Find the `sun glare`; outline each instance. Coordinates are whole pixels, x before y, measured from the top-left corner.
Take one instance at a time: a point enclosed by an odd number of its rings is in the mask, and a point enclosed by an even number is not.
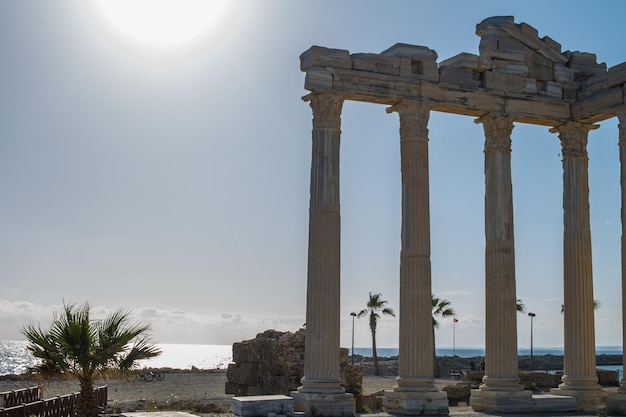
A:
[[[229,0],[95,0],[93,4],[97,12],[118,35],[129,41],[145,47],[154,48],[176,48],[202,41],[213,31],[218,30],[229,4]]]

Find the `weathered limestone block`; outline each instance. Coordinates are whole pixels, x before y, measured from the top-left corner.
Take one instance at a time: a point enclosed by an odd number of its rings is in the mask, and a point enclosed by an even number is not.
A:
[[[406,59],[401,59],[401,70],[400,74],[405,77],[411,77],[433,81],[439,81],[439,72],[436,60],[438,56],[435,50],[423,46],[413,45],[401,43],[397,43],[380,54],[382,55],[392,57],[408,58]]]
[[[583,84],[583,88],[581,92],[579,92],[579,97],[584,98],[605,90],[608,88],[608,72],[599,72],[589,77]]]
[[[293,401],[291,397],[283,395],[260,395],[262,396],[233,397],[231,404],[232,413],[240,417],[247,417],[266,416],[270,414],[281,415],[287,415],[293,411]]]
[[[510,24],[514,24],[514,16],[492,16],[485,19],[476,25],[476,35],[481,36],[483,35],[484,30],[490,27],[494,27],[499,28],[505,25]]]
[[[260,334],[255,339],[239,342],[233,344],[233,358],[234,364],[230,364],[227,370],[226,392],[241,395],[281,394],[287,395],[291,391],[297,388],[303,375],[304,351],[304,330],[302,329],[295,333],[270,330]]]
[[[286,395],[297,389],[304,374],[305,329],[301,329],[295,333],[269,330],[259,334],[253,339],[244,341],[233,344],[233,362],[227,367],[227,381],[225,385],[225,392],[229,394],[244,395],[257,395],[280,394]],[[341,349],[340,354],[341,361],[340,365],[341,375],[349,379],[344,380],[344,385],[360,389],[362,385],[362,376],[360,367],[348,365],[348,349]]]
[[[330,72],[325,69],[319,68],[312,68],[307,71],[305,78],[305,89],[312,91],[317,89],[326,90],[332,90],[333,86],[333,76]]]
[[[493,63],[495,64],[494,71],[506,72],[506,73],[519,75],[528,76],[530,73],[528,65],[524,62],[520,62],[508,61],[493,59]]]
[[[442,388],[442,391],[446,392],[447,396],[450,406],[457,406],[459,402],[469,403],[471,392],[471,385],[468,381],[463,383],[459,383],[452,385],[448,385]]]
[[[554,80],[560,82],[574,82],[574,76],[573,71],[562,63],[554,63]]]
[[[563,99],[570,100],[575,100],[577,97],[577,95],[579,88],[577,84],[572,82],[565,82],[567,83],[563,83]]]
[[[524,62],[526,57],[526,48],[523,43],[518,40],[513,38],[502,30],[491,26],[483,30],[479,47],[480,55],[489,57],[493,59],[498,59],[512,61]]]
[[[257,363],[243,362],[245,363],[232,363],[228,365],[227,372],[229,375],[229,379],[232,383],[236,384],[245,385],[257,385],[257,379],[259,364]]]
[[[301,71],[306,71],[313,67],[329,67],[341,69],[351,69],[351,63],[349,51],[345,50],[328,48],[317,46],[313,46],[300,55],[301,66],[300,64]]]
[[[555,98],[560,99],[563,97],[563,89],[562,84],[557,82],[551,81],[547,81],[545,84],[545,89],[540,92],[546,95],[546,96]]]
[[[608,69],[608,78],[607,82],[609,88],[614,86],[623,85],[626,81],[626,62],[619,64]]]
[[[476,70],[478,67],[478,56],[474,54],[468,53],[460,53],[439,63],[440,70],[443,66],[450,67],[456,67],[460,68]]]
[[[583,52],[571,52],[571,54],[568,65],[570,69],[574,72],[574,81],[582,81],[599,72],[606,72],[607,68],[605,63],[597,63],[595,54]]]
[[[351,54],[352,70],[373,72],[377,73],[397,76],[400,75],[400,58],[374,54]]]
[[[554,62],[536,52],[529,50],[526,61],[529,67],[529,76],[539,81],[552,81],[555,79]]]
[[[524,93],[524,90],[526,85],[525,78],[520,75],[512,74],[496,71],[486,71],[482,73],[483,79],[483,88],[507,93],[520,94]]]
[[[445,82],[455,84],[462,87],[473,88],[481,88],[480,73],[476,72],[471,69],[458,67],[450,65],[446,66],[440,66],[439,69],[440,73],[439,78],[440,82]]]
[[[382,52],[381,51],[381,55],[402,57],[417,59],[424,62],[436,62],[438,56],[436,51],[424,46],[406,44],[402,43],[398,43]]]

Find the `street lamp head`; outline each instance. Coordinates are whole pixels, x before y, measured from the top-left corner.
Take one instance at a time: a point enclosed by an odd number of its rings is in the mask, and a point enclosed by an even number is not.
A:
[[[357,314],[354,312],[349,313],[351,314],[351,316],[355,317]]]
[[[530,317],[534,317],[537,315],[535,313],[529,312],[528,315]]]

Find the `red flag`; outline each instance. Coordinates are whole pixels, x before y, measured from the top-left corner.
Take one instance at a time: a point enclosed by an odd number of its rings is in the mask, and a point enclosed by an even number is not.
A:
[[[454,323],[457,323],[459,320],[456,318],[454,318]]]

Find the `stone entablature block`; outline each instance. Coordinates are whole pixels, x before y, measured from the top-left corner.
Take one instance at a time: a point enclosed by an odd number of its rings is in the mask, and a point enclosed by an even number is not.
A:
[[[547,36],[540,38],[536,29],[525,23],[515,24],[513,16],[498,16],[485,19],[476,26],[476,34],[481,38],[478,47],[479,55],[463,52],[437,63],[437,52],[425,46],[398,43],[380,53],[361,53],[351,54],[346,50],[314,46],[301,55],[301,70],[307,73],[304,87],[310,91],[338,94],[345,99],[392,105],[402,100],[412,100],[428,104],[434,110],[473,116],[495,111],[500,103],[516,121],[553,126],[568,121],[591,123],[613,117],[616,108],[625,106],[623,87],[626,82],[626,62],[608,69],[605,63],[598,63],[595,53],[561,51],[561,44]],[[512,107],[520,110],[519,114],[510,114]]]

